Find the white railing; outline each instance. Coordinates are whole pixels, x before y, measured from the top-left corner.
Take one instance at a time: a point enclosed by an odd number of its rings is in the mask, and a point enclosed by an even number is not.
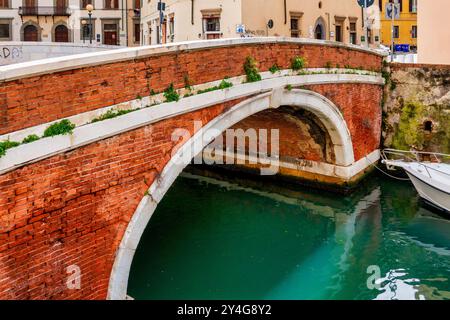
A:
[[[427,165],[427,163],[450,163],[450,155],[441,153],[433,152],[425,152],[413,150],[409,151],[400,150],[392,149],[385,149],[381,151],[381,156],[383,160],[386,165],[387,169],[392,170],[396,170],[396,167],[392,165],[389,165],[389,162],[401,161],[404,162],[413,162],[420,163],[425,169],[430,177],[431,177],[429,170],[435,171],[450,177],[450,173],[443,171],[431,166]]]

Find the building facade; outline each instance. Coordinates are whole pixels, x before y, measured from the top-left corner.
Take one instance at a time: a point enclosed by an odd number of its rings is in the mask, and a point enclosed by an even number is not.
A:
[[[142,37],[141,41],[143,45],[171,42],[247,36],[279,36],[313,38],[359,44],[363,41],[363,11],[354,0],[287,0],[283,1],[263,0],[165,0],[165,8],[161,24],[158,9],[159,0],[143,0],[141,16]],[[371,30],[368,37],[371,44],[376,45],[379,39],[377,30]]]
[[[418,35],[418,62],[426,64],[450,64],[450,29],[448,25],[447,17],[450,10],[450,0],[434,0],[432,1],[420,1],[418,5],[418,23],[420,27]]]
[[[96,44],[130,46],[139,44],[140,34],[140,0],[0,0],[0,41],[22,41],[91,43]],[[90,19],[88,12],[85,8],[88,4],[92,4],[94,8]],[[89,20],[92,24],[92,33],[90,34],[90,24]]]
[[[394,43],[396,46],[398,52],[399,50],[406,51],[417,51],[417,45],[418,25],[417,20],[417,7],[419,0],[395,0],[398,4],[400,8],[399,19],[394,19],[393,23],[389,13],[391,11],[387,9],[388,2],[392,4],[393,0],[378,0],[378,5],[380,9],[381,25],[381,43],[386,46],[390,47],[392,44],[392,25],[393,27]],[[424,2],[430,2],[429,0]]]

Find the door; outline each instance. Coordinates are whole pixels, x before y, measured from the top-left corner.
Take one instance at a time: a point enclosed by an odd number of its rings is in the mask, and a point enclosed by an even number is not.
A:
[[[118,43],[118,34],[117,29],[118,31],[117,24],[109,23],[108,24],[104,24],[103,39],[105,45],[117,45]]]
[[[208,33],[207,36],[207,40],[214,39],[220,39],[220,34],[214,33],[212,34]]]
[[[336,25],[335,28],[335,40],[338,42],[342,42],[342,26],[340,25]]]
[[[104,44],[107,45],[117,45],[117,32],[115,31],[105,31],[104,34]]]
[[[58,25],[55,29],[55,37],[54,41],[57,42],[69,42],[68,35],[68,29],[66,26],[62,25]]]
[[[38,41],[38,31],[35,25],[29,25],[24,28],[24,41]]]
[[[315,29],[315,37],[316,39],[320,39],[320,40],[324,39],[323,34],[323,29],[321,25],[319,24],[318,24]]]
[[[162,25],[162,42],[164,45],[167,41],[166,42],[167,36],[167,27],[166,20]]]
[[[36,1],[34,0],[25,0],[25,5],[23,9],[23,13],[27,15],[37,15],[38,12],[37,9]]]
[[[55,14],[58,15],[64,15],[66,10],[66,0],[56,0]]]

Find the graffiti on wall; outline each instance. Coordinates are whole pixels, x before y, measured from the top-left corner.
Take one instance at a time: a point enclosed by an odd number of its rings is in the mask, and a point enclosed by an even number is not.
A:
[[[4,65],[14,63],[20,62],[21,61],[23,57],[23,53],[22,48],[21,46],[0,46],[0,65]]]

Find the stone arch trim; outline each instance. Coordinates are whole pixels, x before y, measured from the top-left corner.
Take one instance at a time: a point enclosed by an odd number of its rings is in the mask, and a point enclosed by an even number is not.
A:
[[[242,120],[261,111],[271,108],[277,108],[283,105],[292,105],[304,108],[313,113],[321,120],[329,132],[335,148],[336,158],[336,163],[349,166],[354,163],[353,148],[350,134],[343,117],[338,108],[329,100],[319,94],[310,91],[297,89],[289,91],[280,88],[275,91],[262,94],[239,103],[224,113],[218,116],[206,124],[185,143],[176,152],[163,169],[159,178],[153,182],[132,216],[124,233],[117,251],[110,277],[107,298],[113,300],[126,299],[128,279],[133,258],[141,237],[157,206],[178,176],[186,166],[187,161],[179,161],[187,158],[191,159],[203,150],[215,137],[210,135],[206,139],[203,135],[204,130],[213,129],[217,132],[217,136],[230,127]]]
[[[38,35],[38,40],[39,42],[42,41],[41,35],[42,33],[42,29],[39,24],[34,21],[30,20],[22,24],[20,31],[20,37],[21,41],[24,41],[24,31],[27,26],[32,25],[36,27]]]
[[[55,42],[56,38],[55,33],[56,28],[61,25],[66,27],[67,28],[68,36],[68,42],[73,42],[72,35],[72,31],[69,27],[66,22],[62,20],[57,20],[53,25],[51,30],[52,42]]]

